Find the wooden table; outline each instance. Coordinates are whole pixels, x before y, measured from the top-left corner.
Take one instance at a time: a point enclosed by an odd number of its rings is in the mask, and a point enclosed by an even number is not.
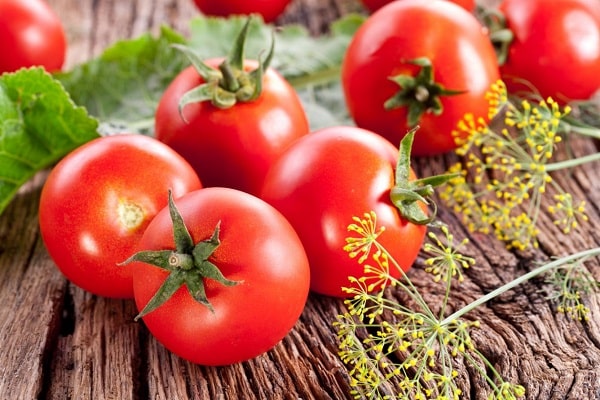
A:
[[[62,277],[49,258],[40,237],[37,222],[37,204],[44,177],[42,172],[24,187],[0,219],[0,399],[40,400],[89,399],[139,400],[234,399],[351,399],[348,370],[338,357],[337,340],[331,324],[344,307],[340,300],[311,295],[303,315],[289,335],[270,352],[248,362],[221,368],[208,368],[190,364],[169,353],[149,335],[143,324],[132,321],[136,313],[133,302],[98,298],[71,285]],[[600,399],[600,296],[590,298],[591,320],[585,325],[559,314],[539,289],[545,283],[536,278],[474,311],[471,316],[481,321],[481,328],[473,332],[476,345],[508,380],[520,382],[527,388],[527,399]],[[600,168],[596,162],[555,177],[566,189],[587,199],[590,224],[565,238],[543,214],[539,250],[525,255],[507,250],[503,244],[490,237],[469,234],[453,214],[442,207],[439,214],[458,233],[470,237],[472,244],[467,251],[477,259],[477,267],[469,270],[461,290],[452,297],[449,308],[459,307],[532,268],[536,259],[543,260],[600,245],[600,235],[596,229],[600,220]],[[159,25],[167,23],[182,33],[186,33],[188,19],[197,13],[190,0],[48,0],[67,25],[70,45],[67,68],[99,54],[108,44],[149,31],[157,32]],[[278,23],[302,22],[316,35],[327,30],[328,23],[346,13],[362,10],[357,2],[349,0],[296,0]],[[460,366],[465,376],[463,391],[465,398],[486,398],[481,377],[465,366]],[[440,292],[423,273],[420,259],[410,275],[430,302],[439,301]],[[451,156],[415,160],[416,172],[423,176],[444,171]],[[579,155],[598,151],[592,140],[576,140],[574,150]],[[600,278],[598,262],[591,262],[589,268]]]

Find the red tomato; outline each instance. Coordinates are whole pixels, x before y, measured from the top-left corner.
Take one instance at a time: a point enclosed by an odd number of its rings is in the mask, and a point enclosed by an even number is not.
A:
[[[531,91],[531,87],[522,84],[519,80],[525,80],[545,98],[549,96],[558,101],[564,102],[589,99],[600,87],[600,2],[596,0],[555,0],[549,5],[548,0],[504,0],[498,7],[506,19],[507,27],[514,33],[514,39],[509,45],[506,63],[500,69],[509,91],[515,92],[523,90]]]
[[[395,0],[360,0],[364,5],[370,12],[374,12],[380,8]],[[459,5],[467,10],[471,12],[475,10],[476,3],[475,0],[449,0]]]
[[[452,132],[465,113],[471,113],[478,117],[487,118],[488,108],[485,93],[499,77],[499,69],[495,52],[485,29],[471,13],[451,2],[443,0],[404,0],[391,2],[383,9],[370,16],[357,31],[347,50],[342,67],[342,82],[346,101],[350,114],[358,126],[379,133],[397,146],[413,123],[421,127],[415,137],[412,154],[417,156],[444,153],[457,147]],[[400,95],[402,88],[405,92],[403,98],[410,104],[391,108],[384,105],[387,101]],[[412,78],[421,76],[412,90],[408,85],[392,81],[392,77]],[[431,62],[431,77],[427,76],[425,68],[415,64],[416,60],[425,58]],[[442,89],[459,92],[459,94],[447,95],[438,92]],[[423,112],[415,121],[411,121],[412,114],[418,111]]]
[[[115,265],[124,261],[132,254],[147,225],[157,212],[166,206],[168,189],[177,197],[202,186],[192,167],[173,150],[159,141],[143,135],[118,135],[96,139],[78,148],[61,160],[50,173],[42,191],[39,208],[39,220],[42,237],[50,255],[62,273],[74,284],[97,295],[119,298],[133,298],[132,269]]]
[[[62,23],[46,2],[42,0],[0,0],[0,47],[3,51],[0,55],[0,73],[15,71],[23,67],[40,66],[51,72],[61,69],[65,60],[67,43]]]
[[[217,225],[220,226],[219,245],[208,258],[227,279],[239,282],[234,286],[226,286],[204,277],[206,298],[213,309],[196,301],[185,286],[181,286],[168,300],[143,317],[145,324],[158,341],[175,354],[194,363],[205,365],[225,365],[251,359],[271,349],[291,330],[301,314],[307,299],[309,288],[309,269],[306,254],[297,235],[287,220],[272,207],[255,196],[229,188],[206,188],[187,194],[174,202],[195,244],[210,239]],[[134,262],[134,287],[136,304],[141,311],[163,284],[168,274],[166,270],[141,262]],[[169,208],[160,212],[150,224],[138,246],[139,250],[153,250],[176,249]]]
[[[212,0],[194,0],[195,4],[201,12],[208,15],[226,17],[233,15],[239,15],[260,14],[265,22],[272,22],[285,11],[291,0],[222,0],[218,1]]]
[[[350,287],[349,276],[357,277],[366,276],[361,265],[344,250],[345,239],[352,235],[346,229],[355,216],[360,217],[372,210],[377,214],[378,227],[385,226],[385,230],[378,239],[405,271],[409,269],[419,253],[426,230],[425,226],[412,224],[401,217],[397,208],[390,202],[390,191],[394,184],[398,149],[379,135],[356,127],[332,127],[319,130],[296,141],[273,166],[267,175],[261,197],[283,213],[297,232],[305,247],[311,268],[311,289],[315,292],[331,296],[346,297],[341,287]],[[401,272],[392,270],[391,275],[398,277]]]
[[[173,148],[187,159],[194,168],[205,186],[220,186],[233,188],[257,195],[269,166],[290,143],[309,132],[308,120],[298,95],[285,79],[273,69],[268,68],[264,75],[262,93],[257,99],[249,102],[240,102],[229,108],[224,109],[215,107],[209,102],[197,102],[186,105],[183,109],[184,120],[179,112],[179,102],[184,93],[204,82],[193,67],[189,67],[179,74],[166,90],[159,103],[156,114],[156,137]],[[221,59],[211,59],[205,63],[215,68],[221,63]],[[255,68],[257,64],[252,61],[246,61],[244,67],[248,70]]]

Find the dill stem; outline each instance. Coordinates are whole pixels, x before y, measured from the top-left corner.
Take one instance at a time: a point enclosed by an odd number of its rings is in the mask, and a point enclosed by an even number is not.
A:
[[[550,172],[559,170],[564,169],[576,167],[587,163],[600,160],[600,152],[599,152],[567,160],[545,164],[544,168],[546,172]]]
[[[566,126],[563,127],[567,133],[574,133],[593,138],[600,139],[600,129],[592,126],[587,126],[583,125],[577,121],[570,118],[565,118]]]
[[[545,264],[503,285],[474,301],[445,318],[440,324],[443,326],[453,322],[472,310],[515,287],[541,274],[568,263],[577,260],[584,258],[596,256],[600,255],[600,247],[594,248],[575,253]]]

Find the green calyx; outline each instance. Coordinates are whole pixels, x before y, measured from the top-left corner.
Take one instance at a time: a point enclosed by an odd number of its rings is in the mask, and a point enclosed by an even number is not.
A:
[[[153,311],[167,301],[181,286],[186,285],[191,296],[197,301],[214,311],[206,296],[204,279],[210,279],[218,282],[226,286],[235,286],[241,281],[233,281],[225,278],[219,269],[209,259],[220,244],[219,236],[220,224],[216,226],[211,237],[195,244],[181,216],[174,203],[171,191],[169,191],[169,206],[170,214],[173,224],[173,232],[176,250],[141,251],[128,258],[122,265],[135,261],[147,263],[169,271],[169,275],[141,312],[135,318],[136,320]]]
[[[408,123],[409,127],[414,128],[419,122],[422,115],[427,112],[439,115],[443,112],[443,106],[440,99],[441,96],[457,95],[463,93],[463,91],[446,89],[441,85],[434,81],[433,66],[430,60],[425,57],[417,58],[406,62],[421,67],[419,73],[415,76],[402,74],[390,77],[389,79],[397,84],[401,89],[384,103],[384,109],[390,110],[402,107],[408,107]]]
[[[508,28],[506,19],[502,12],[493,8],[478,6],[476,9],[476,14],[478,18],[488,30],[490,40],[495,50],[498,63],[501,66],[505,64],[508,58],[509,49],[514,39],[514,33]]]
[[[436,204],[432,199],[434,192],[434,188],[443,184],[457,175],[455,174],[442,174],[415,180],[410,180],[411,165],[411,151],[415,133],[419,127],[415,127],[405,135],[400,144],[398,161],[396,166],[395,177],[395,184],[390,193],[391,202],[395,205],[403,218],[414,224],[421,225],[426,225],[432,223],[435,219],[437,208]],[[433,211],[430,215],[421,207],[420,203],[433,206]]]
[[[256,100],[262,92],[263,77],[272,60],[274,52],[274,39],[272,39],[268,53],[264,58],[259,57],[257,67],[252,71],[244,71],[244,56],[245,46],[250,24],[252,18],[248,18],[244,26],[240,32],[228,57],[215,69],[207,65],[191,48],[179,44],[173,46],[184,52],[196,70],[204,80],[202,84],[185,93],[180,100],[179,105],[180,114],[187,104],[199,102],[210,101],[215,107],[223,109],[229,108],[240,102],[250,102]]]

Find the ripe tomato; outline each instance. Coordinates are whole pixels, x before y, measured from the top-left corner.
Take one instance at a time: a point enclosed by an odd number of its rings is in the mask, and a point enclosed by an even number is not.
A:
[[[549,96],[558,101],[564,102],[589,99],[600,87],[600,2],[596,0],[555,0],[549,5],[546,0],[504,0],[499,7],[506,20],[507,28],[512,31],[514,38],[510,43],[505,64],[500,69],[509,91],[532,90],[521,82],[525,80],[545,98]]]
[[[356,127],[331,127],[316,131],[296,141],[272,167],[266,177],[261,197],[285,215],[297,232],[305,247],[311,268],[311,289],[315,292],[331,296],[346,297],[341,287],[351,287],[348,276],[359,277],[366,276],[361,265],[344,250],[345,239],[352,235],[346,229],[355,216],[360,217],[372,211],[376,212],[378,228],[385,225],[385,230],[378,239],[405,271],[411,267],[420,250],[426,230],[425,226],[411,223],[401,217],[397,208],[391,203],[390,192],[395,183],[395,169],[399,151],[390,143],[379,135]],[[401,272],[392,270],[391,275],[398,277]]]
[[[206,276],[200,268],[188,269],[190,282],[200,282],[205,291],[192,289],[191,284],[179,285],[170,298],[142,317],[150,332],[169,350],[181,357],[195,363],[205,365],[225,365],[251,359],[271,349],[291,330],[302,312],[309,292],[309,269],[306,254],[297,235],[287,220],[275,209],[255,196],[231,188],[205,188],[188,194],[175,201],[178,212],[187,228],[194,247],[194,262],[198,261],[196,248],[215,236],[215,228],[219,225],[218,246],[211,247],[211,251],[199,251],[205,260],[218,269],[224,278],[238,284],[228,287]],[[171,274],[165,270],[138,260],[131,264],[134,268],[134,288],[136,305],[142,311],[169,277],[186,272],[176,268]],[[169,208],[164,208],[150,223],[138,246],[140,251],[168,250],[170,259],[173,254],[170,249],[178,249],[177,257],[181,257],[183,246],[174,241],[173,226]],[[204,292],[207,304],[203,304],[194,299],[190,293]]]
[[[285,11],[291,0],[224,0],[219,1],[209,0],[194,0],[195,4],[201,12],[208,15],[226,17],[232,15],[239,15],[260,14],[265,22],[272,22]]]
[[[44,0],[0,0],[0,47],[3,51],[0,55],[0,73],[15,71],[23,67],[42,66],[51,73],[61,69],[65,60],[67,43],[63,25],[61,21]]]
[[[385,5],[396,0],[361,0],[364,6],[372,13],[379,9]],[[472,13],[475,9],[476,4],[475,0],[449,0],[459,5]]]
[[[449,1],[441,0],[404,0],[393,2],[385,6],[385,11],[377,12],[370,16],[357,31],[348,48],[342,66],[342,85],[350,114],[358,126],[379,133],[396,145],[413,125],[421,126],[415,137],[413,155],[429,155],[443,153],[454,149],[456,145],[452,132],[465,113],[471,113],[478,117],[487,118],[488,108],[485,93],[499,77],[499,69],[495,52],[485,29],[471,13]]]
[[[178,197],[202,186],[192,167],[173,150],[157,140],[141,135],[117,135],[98,138],[78,148],[61,160],[51,171],[43,188],[39,208],[39,220],[42,237],[50,255],[62,273],[74,284],[97,295],[119,298],[133,298],[131,268],[116,266],[131,255],[144,230],[156,213],[166,206],[169,188]]]
[[[217,108],[209,102],[197,102],[186,105],[183,109],[184,120],[179,112],[179,101],[185,93],[205,82],[192,66],[180,73],[169,86],[162,97],[157,108],[155,124],[155,134],[157,138],[170,146],[187,159],[197,172],[204,186],[220,186],[233,188],[257,195],[269,166],[290,143],[309,132],[308,121],[301,102],[297,94],[285,79],[273,69],[268,68],[264,74],[262,93],[257,99],[249,102],[240,102],[229,108]],[[206,60],[207,65],[215,68],[223,61],[220,59]],[[245,70],[256,68],[256,63],[248,59],[245,63]]]

